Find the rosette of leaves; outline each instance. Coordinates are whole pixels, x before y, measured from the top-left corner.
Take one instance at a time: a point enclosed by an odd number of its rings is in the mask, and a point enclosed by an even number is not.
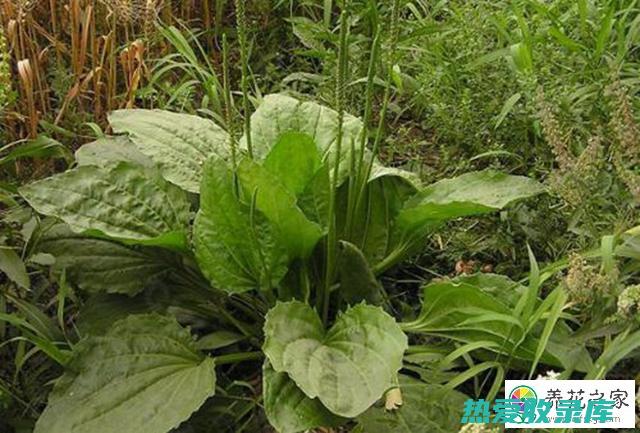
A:
[[[384,292],[376,277],[411,254],[436,227],[451,219],[499,210],[516,200],[543,192],[543,188],[531,179],[490,171],[474,172],[423,187],[411,173],[382,166],[363,146],[361,120],[346,115],[338,138],[338,113],[320,105],[277,94],[266,96],[251,118],[252,158],[244,149],[245,136],[236,150],[233,139],[214,122],[199,117],[156,110],[123,110],[112,113],[109,120],[116,135],[80,147],[75,168],[23,187],[19,193],[38,212],[58,222],[40,236],[38,248],[56,257],[53,270],[93,297],[88,310],[79,314],[86,336],[76,344],[64,375],[57,381],[48,406],[37,425],[36,433],[168,432],[188,419],[216,389],[215,366],[265,357],[262,371],[264,407],[268,421],[280,432],[295,432],[321,426],[335,426],[363,415],[369,424],[381,417],[365,414],[388,390],[404,383],[398,380],[408,340],[399,323],[383,309]],[[179,322],[196,324],[210,334],[196,341]]]

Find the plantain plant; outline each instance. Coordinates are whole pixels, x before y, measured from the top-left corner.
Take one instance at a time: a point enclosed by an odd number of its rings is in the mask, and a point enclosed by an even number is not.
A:
[[[238,143],[212,121],[189,115],[156,110],[120,110],[109,117],[116,136],[102,138],[78,149],[75,168],[23,187],[20,195],[45,218],[38,249],[57,258],[53,268],[78,288],[94,295],[94,306],[79,317],[84,338],[74,346],[64,374],[56,383],[47,407],[36,426],[36,432],[167,432],[189,418],[216,390],[216,366],[263,359],[263,400],[267,418],[278,431],[293,432],[320,426],[337,426],[366,412],[387,391],[410,379],[398,379],[409,340],[403,330],[422,332],[433,326],[448,310],[420,320],[401,325],[384,310],[388,297],[376,277],[411,254],[435,228],[450,219],[500,210],[511,202],[543,192],[543,187],[531,179],[490,171],[473,172],[422,187],[411,173],[381,165],[364,145],[362,121],[311,102],[304,102],[282,94],[266,95],[251,119],[248,133]],[[182,327],[176,317],[183,323],[207,323],[208,333],[195,340],[188,328]],[[220,351],[242,340],[240,352]],[[252,142],[252,157],[247,153],[247,141]]]
[[[342,425],[354,419],[368,431],[385,430],[392,423],[408,425],[420,419],[426,396],[442,389],[399,374],[409,347],[406,332],[433,333],[435,326],[428,313],[402,324],[388,313],[389,299],[377,277],[412,254],[437,227],[451,219],[501,210],[513,201],[543,192],[542,186],[531,179],[490,171],[474,172],[423,187],[412,173],[381,165],[375,157],[390,92],[387,82],[378,129],[371,151],[367,145],[378,38],[373,42],[364,121],[344,112],[347,24],[342,14],[335,111],[311,101],[301,101],[282,94],[266,95],[251,117],[245,117],[243,137],[236,141],[230,111],[230,94],[225,91],[226,125],[232,133],[201,117],[156,110],[120,110],[108,118],[115,134],[79,148],[75,168],[21,188],[22,198],[45,217],[37,248],[55,257],[54,272],[91,295],[77,322],[82,338],[63,361],[66,373],[57,380],[35,433],[164,433],[180,426],[216,394],[218,378],[244,380],[235,364],[261,365],[262,401],[266,418],[277,431],[290,432]],[[390,390],[404,388],[407,404],[391,421],[373,405]],[[522,333],[507,337],[541,347],[542,353],[519,352],[554,364],[563,362],[538,343],[536,330],[528,341]],[[459,401],[463,395],[450,392],[430,402]],[[487,299],[470,296],[465,314]],[[514,353],[523,345],[517,341],[496,351]],[[387,397],[390,408],[402,403],[396,390]],[[246,72],[243,68],[244,113],[248,111]],[[246,42],[241,34],[241,51],[246,54]],[[503,325],[500,314],[490,319]],[[244,8],[237,8],[242,23]]]

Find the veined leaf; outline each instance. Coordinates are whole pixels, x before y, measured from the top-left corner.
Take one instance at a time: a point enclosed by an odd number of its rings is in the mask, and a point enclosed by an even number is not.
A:
[[[297,132],[285,132],[278,140],[270,151],[265,160],[263,165],[265,169],[271,173],[291,192],[296,196],[300,195],[311,181],[322,164],[320,155],[315,143],[309,135]]]
[[[283,134],[290,132],[295,132],[305,134],[313,139],[324,161],[332,168],[336,161],[336,146],[338,115],[335,111],[314,102],[303,102],[291,97],[281,94],[271,94],[264,97],[261,104],[251,117],[251,134],[254,153],[259,159],[265,158],[280,139]],[[351,143],[357,148],[359,144],[359,136],[362,130],[362,122],[357,118],[346,114],[344,121],[342,145],[340,157],[340,179],[347,174],[349,166]],[[242,143],[244,144],[246,140],[243,136]]]
[[[83,145],[75,152],[75,158],[78,166],[83,166],[88,165],[102,167],[115,163],[122,162],[132,162],[146,167],[150,167],[154,164],[149,158],[137,150],[133,143],[126,136],[105,136],[94,141]]]
[[[330,180],[329,170],[327,165],[322,165],[307,185],[304,191],[299,195],[297,204],[306,216],[313,221],[325,228],[328,227],[329,220]]]
[[[110,114],[109,121],[115,132],[129,134],[130,138],[139,150],[150,158],[160,167],[164,177],[171,182],[190,192],[198,193],[199,189],[203,163],[213,154],[225,159],[230,153],[229,136],[225,131],[210,120],[191,115],[159,110],[129,109],[127,110],[118,110]]]
[[[317,224],[309,220],[297,206],[295,196],[286,189],[266,168],[261,166],[249,159],[243,159],[239,164],[237,174],[241,184],[245,191],[246,197],[255,197],[256,208],[277,228],[279,238],[282,244],[287,246],[291,258],[298,257],[308,257],[318,241],[323,235],[323,229]]]
[[[267,359],[263,367],[263,390],[265,413],[271,425],[280,433],[295,433],[318,427],[336,427],[348,421],[333,414],[317,399],[308,398],[287,374],[275,372]]]
[[[75,233],[64,224],[56,224],[44,233],[37,246],[38,251],[49,253],[55,257],[54,270],[61,272],[65,269],[67,279],[88,292],[122,293],[132,296],[142,291],[149,284],[165,277],[178,268],[179,259],[173,254],[158,248],[125,245],[110,239],[97,238]]]
[[[542,330],[538,327],[525,335],[524,324],[517,324],[518,319],[513,312],[516,304],[506,305],[501,300],[513,298],[513,294],[506,293],[493,296],[475,284],[483,284],[484,278],[466,278],[440,281],[425,285],[423,293],[423,308],[417,321],[405,324],[404,328],[407,332],[412,330],[432,335],[442,336],[467,343],[483,340],[496,342],[497,346],[487,347],[488,350],[528,361],[533,360],[538,350],[543,363],[585,371],[590,363],[590,359],[584,347],[571,339],[570,333],[564,324],[558,323],[541,351],[539,343]],[[498,284],[493,287],[508,288],[505,283],[494,278],[488,281]],[[512,290],[523,290],[515,282]]]
[[[460,217],[487,213],[501,209],[513,201],[535,195],[544,191],[544,187],[534,180],[520,176],[514,176],[490,170],[468,173],[458,177],[439,181],[425,188],[407,202],[397,218],[397,227],[400,232],[421,233],[432,228],[445,221]]]
[[[67,372],[57,381],[46,408],[36,425],[34,433],[152,433],[167,432],[188,418],[209,397],[214,394],[216,381],[214,361],[198,352],[188,330],[180,327],[175,319],[154,315],[138,315],[119,321],[103,336],[89,338],[80,342],[74,349],[73,357],[67,366]]]
[[[30,280],[25,267],[24,263],[18,254],[14,250],[9,247],[4,246],[0,246],[0,270],[12,281],[21,287],[28,290],[30,287]]]
[[[100,168],[88,166],[80,167],[36,182],[20,188],[20,193],[35,210],[43,214],[60,218],[70,226],[74,232],[97,231],[113,238],[143,244],[164,246],[183,249],[186,245],[186,232],[189,221],[189,204],[184,192],[167,182],[152,170],[147,170],[139,166],[122,162],[115,166]]]
[[[477,288],[483,292],[492,296],[498,299],[510,309],[517,309],[517,304],[527,291],[526,287],[504,275],[489,273],[476,273],[474,274],[457,276],[453,281],[459,282],[464,284],[468,284]]]
[[[229,292],[238,292],[267,287],[275,287],[287,270],[288,255],[285,249],[278,241],[278,235],[273,227],[260,212],[255,212],[252,216],[250,207],[242,203],[235,194],[235,182],[233,174],[224,161],[214,158],[205,165],[200,196],[201,203],[194,225],[194,240],[196,257],[204,275],[219,288]]]
[[[348,304],[353,305],[365,301],[369,304],[379,304],[383,301],[382,288],[370,268],[366,258],[360,250],[354,245],[346,241],[339,241],[339,248],[340,252],[338,261],[340,280],[340,295]]]
[[[322,162],[330,167],[329,173],[333,175],[332,167],[336,164],[338,112],[311,101],[304,102],[282,94],[271,94],[265,96],[261,104],[251,117],[251,126],[252,144],[255,156],[259,159],[264,159],[285,133],[297,133],[309,136],[315,143],[320,153]],[[362,123],[359,118],[346,114],[343,123],[343,131],[339,165],[339,180],[343,181],[349,172],[352,159],[358,161],[363,151],[360,146],[360,136],[362,132]],[[400,177],[415,187],[419,186],[419,180],[413,173],[399,169],[382,166],[375,160],[369,180],[374,180],[383,176]],[[365,150],[365,162],[370,156],[369,152]],[[246,146],[246,137],[241,140],[241,145]]]
[[[469,397],[457,391],[447,390],[442,386],[429,384],[405,375],[400,375],[399,380],[403,403],[399,409],[392,411],[385,410],[384,406],[374,406],[358,417],[357,421],[363,428],[365,433],[450,433],[456,431],[460,428],[460,409]]]
[[[355,417],[367,409],[388,389],[397,385],[397,373],[402,366],[402,356],[407,347],[407,339],[393,318],[377,307],[360,304],[339,315],[331,329],[325,332],[319,317],[306,303],[294,302],[279,303],[267,314],[264,327],[265,333],[264,351],[275,371],[286,373],[309,398],[318,398],[332,413],[346,417]]]

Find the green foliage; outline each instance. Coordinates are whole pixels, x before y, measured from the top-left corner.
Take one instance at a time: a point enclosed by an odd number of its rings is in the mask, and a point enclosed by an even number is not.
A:
[[[262,102],[251,118],[251,138],[255,157],[259,160],[266,158],[272,148],[281,138],[283,134],[293,131],[307,135],[313,140],[323,160],[332,168],[337,158],[340,162],[340,180],[345,178],[352,155],[351,145],[357,146],[363,123],[358,118],[351,116],[346,116],[343,123],[342,131],[342,139],[344,146],[339,156],[336,151],[338,118],[337,112],[314,102],[304,102],[288,96],[279,94],[265,96]]]
[[[460,217],[481,214],[499,210],[515,200],[543,192],[542,186],[532,179],[516,176],[510,176],[503,173],[491,171],[469,173],[452,179],[442,180],[424,189],[405,203],[397,218],[398,231],[412,234],[419,233],[425,229],[431,230],[442,222]]]
[[[336,130],[339,114],[313,102],[301,102],[284,95],[267,95],[250,121],[255,160],[243,154],[228,159],[229,138],[216,124],[193,116],[155,111],[120,111],[111,116],[116,131],[127,131],[128,136],[104,137],[77,152],[78,167],[20,188],[21,195],[39,212],[64,223],[51,222],[38,239],[37,252],[55,257],[53,268],[60,281],[96,295],[81,315],[81,326],[90,336],[73,346],[73,356],[38,425],[52,425],[58,430],[108,432],[127,421],[129,431],[164,431],[188,417],[213,390],[213,364],[222,365],[257,359],[263,354],[245,349],[261,346],[268,360],[264,366],[264,396],[267,419],[284,432],[340,424],[363,413],[390,389],[396,387],[408,339],[396,321],[375,304],[386,304],[385,293],[375,275],[407,258],[436,224],[453,218],[499,210],[515,200],[542,193],[541,185],[528,179],[491,172],[473,173],[421,188],[410,173],[382,166],[361,146],[362,121],[346,116],[341,135]],[[202,317],[209,327],[197,344],[169,317],[137,315],[142,312],[171,312],[182,318]],[[174,407],[160,391],[170,389],[180,380],[192,381],[197,390]],[[163,332],[179,340],[189,353],[172,343],[165,346]],[[162,411],[155,423],[135,424]],[[190,203],[187,192],[199,193],[199,203]],[[339,263],[335,269],[329,266],[327,250]],[[223,351],[213,358],[206,358],[201,351]],[[101,418],[115,421],[99,423],[94,411],[104,412]],[[158,298],[159,290],[169,290],[165,300]],[[244,351],[227,353],[232,347],[245,347]],[[224,292],[236,295],[230,298],[219,296]],[[113,372],[97,378],[98,371]],[[197,215],[190,230],[192,211]],[[518,188],[504,188],[509,181]]]
[[[431,432],[446,433],[454,431],[460,427],[459,409],[469,397],[459,392],[451,392],[438,385],[430,385],[406,375],[400,375],[399,380],[403,400],[402,409],[397,411],[390,411],[382,407],[374,406],[358,417],[358,422],[366,433],[426,433]]]
[[[308,305],[298,302],[278,303],[268,314],[265,321],[265,337],[264,350],[275,371],[287,373],[307,396],[318,399],[332,412],[340,416],[353,417],[361,413],[374,403],[388,389],[397,384],[397,373],[402,365],[402,356],[407,347],[407,338],[392,318],[378,308],[362,304],[351,308],[337,317],[333,326],[326,333],[319,317]]]
[[[277,243],[275,230],[262,214],[258,214],[248,205],[238,200],[235,195],[235,186],[233,173],[222,160],[212,159],[205,166],[202,186],[204,192],[201,197],[200,209],[194,223],[194,239],[195,253],[203,272],[213,283],[230,292],[240,292],[262,287],[275,287],[286,272],[286,252],[281,245]]]
[[[153,161],[141,153],[134,147],[129,145],[130,141],[126,136],[104,136],[92,142],[85,144],[78,149],[75,154],[75,158],[77,166],[83,166],[87,165],[101,167],[120,162],[132,162],[145,167],[152,167]]]
[[[186,246],[186,232],[189,216],[189,205],[185,193],[161,178],[159,173],[127,162],[122,162],[116,165],[103,168],[84,166],[56,175],[21,188],[21,194],[33,208],[42,213],[60,218],[76,232],[93,231],[117,239],[151,245],[160,245],[183,250]]]
[[[285,372],[276,372],[266,360],[263,370],[264,403],[266,415],[270,423],[279,433],[294,433],[317,427],[336,427],[348,420],[339,417],[330,412],[317,397],[313,399],[307,396]]]
[[[175,8],[149,1],[144,10],[164,21],[155,33],[152,21],[119,23],[121,10],[103,2],[83,11],[96,24],[65,51],[66,29],[29,28],[48,8],[26,10],[7,46],[0,34],[0,115],[3,128],[20,140],[0,146],[0,169],[9,175],[0,181],[0,430],[14,432],[35,431],[189,433],[265,431],[294,432],[328,428],[361,433],[459,431],[458,409],[467,395],[491,400],[500,394],[504,377],[528,377],[553,367],[564,378],[630,377],[637,374],[640,249],[637,220],[639,134],[636,119],[638,12],[635,2],[607,1],[339,1],[226,1],[180,3],[179,11],[203,15],[173,27]],[[42,34],[53,48],[48,54],[27,40]],[[63,173],[20,187],[26,181],[66,169]],[[228,21],[236,21],[237,32],[228,32]],[[98,40],[104,26],[112,32]]]
[[[37,251],[55,256],[55,263],[52,268],[58,272],[66,272],[66,276],[80,288],[88,292],[121,293],[132,295],[138,294],[155,281],[161,280],[180,268],[180,261],[176,255],[161,249],[150,247],[126,245],[110,239],[94,237],[75,233],[65,224],[56,224],[47,230],[39,240]]]
[[[70,153],[66,147],[61,143],[48,137],[42,135],[32,140],[28,140],[23,143],[16,143],[14,147],[10,144],[0,148],[0,152],[8,150],[6,154],[0,158],[0,167],[8,165],[22,159],[29,158],[36,158],[40,159],[49,158],[60,158],[68,161],[72,160]]]
[[[174,319],[151,315],[134,315],[117,323],[103,336],[89,338],[80,342],[74,349],[74,356],[69,362],[66,373],[58,380],[49,400],[49,404],[36,425],[35,432],[73,432],[77,433],[130,431],[149,432],[169,431],[186,419],[210,396],[214,394],[216,381],[213,359],[199,354],[188,330],[181,328]]]
[[[24,263],[13,249],[6,247],[4,248],[0,248],[0,270],[12,281],[21,287],[28,290],[30,286],[30,281]]]
[[[471,277],[461,277],[455,280],[430,283],[423,290],[423,309],[415,322],[404,324],[404,330],[412,330],[438,336],[445,336],[468,344],[479,341],[496,343],[492,345],[486,345],[486,349],[506,356],[532,361],[536,364],[538,359],[549,365],[585,371],[591,366],[591,360],[584,347],[571,339],[567,329],[562,326],[555,327],[559,312],[552,313],[553,308],[563,308],[566,302],[561,289],[557,289],[543,301],[535,301],[529,315],[505,298],[504,293],[515,295],[520,294],[520,299],[525,299],[525,289],[516,283],[505,278],[488,274]],[[538,322],[551,323],[550,328],[542,328]],[[498,292],[493,294],[485,292],[492,287]],[[555,335],[546,335],[546,329]]]
[[[112,113],[108,118],[115,133],[126,133],[139,151],[154,161],[164,178],[185,190],[191,192],[199,192],[202,166],[210,155],[215,154],[226,159],[229,155],[229,136],[212,121],[193,116],[163,111],[139,110],[119,110]],[[176,142],[182,143],[176,147]]]

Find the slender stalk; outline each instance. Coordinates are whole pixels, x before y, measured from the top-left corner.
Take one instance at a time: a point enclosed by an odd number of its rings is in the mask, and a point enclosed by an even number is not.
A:
[[[247,150],[250,158],[253,158],[253,151],[250,124],[250,118],[249,113],[250,111],[247,84],[248,86],[248,52],[246,31],[247,27],[246,18],[245,0],[235,0],[236,15],[238,38],[240,49],[241,73],[241,89],[243,97],[244,125],[246,140]]]
[[[226,33],[222,35],[223,67],[223,79],[224,101],[224,109],[225,121],[230,139],[231,153],[232,165],[234,172],[237,167],[236,157],[237,145],[235,134],[235,130],[232,112],[232,101],[229,76],[229,69],[228,46]]]
[[[371,156],[365,175],[365,179],[368,179],[376,156],[378,152],[384,128],[391,92],[391,84],[393,68],[399,33],[399,22],[400,0],[394,0],[392,8],[390,29],[389,48],[386,67],[387,77],[385,81],[385,87],[378,125],[375,137]]]
[[[379,54],[379,42],[380,32],[378,31],[373,39],[370,51],[370,55],[367,73],[367,78],[365,94],[365,105],[363,117],[363,127],[358,150],[358,161],[355,171],[350,178],[349,191],[349,198],[347,206],[347,211],[345,237],[349,239],[352,232],[355,216],[360,208],[362,203],[362,197],[367,183],[368,173],[364,173],[366,146],[368,139],[368,128],[372,114],[373,98],[375,79],[376,64]],[[352,152],[352,158],[355,158],[355,152]]]
[[[216,366],[227,364],[231,364],[246,361],[258,360],[264,357],[263,352],[259,351],[255,351],[251,352],[246,352],[236,353],[218,356],[213,358]]]
[[[348,17],[345,9],[340,16],[340,34],[339,57],[336,79],[335,98],[335,103],[338,116],[336,147],[333,161],[334,165],[333,170],[333,177],[331,181],[328,213],[329,217],[329,222],[327,242],[324,287],[322,299],[322,313],[323,321],[326,325],[328,319],[329,306],[331,287],[333,278],[336,256],[337,241],[335,207],[336,193],[338,187],[338,183],[340,160],[342,148],[344,115],[344,92],[345,78],[347,66],[348,48],[347,44],[348,22]]]

